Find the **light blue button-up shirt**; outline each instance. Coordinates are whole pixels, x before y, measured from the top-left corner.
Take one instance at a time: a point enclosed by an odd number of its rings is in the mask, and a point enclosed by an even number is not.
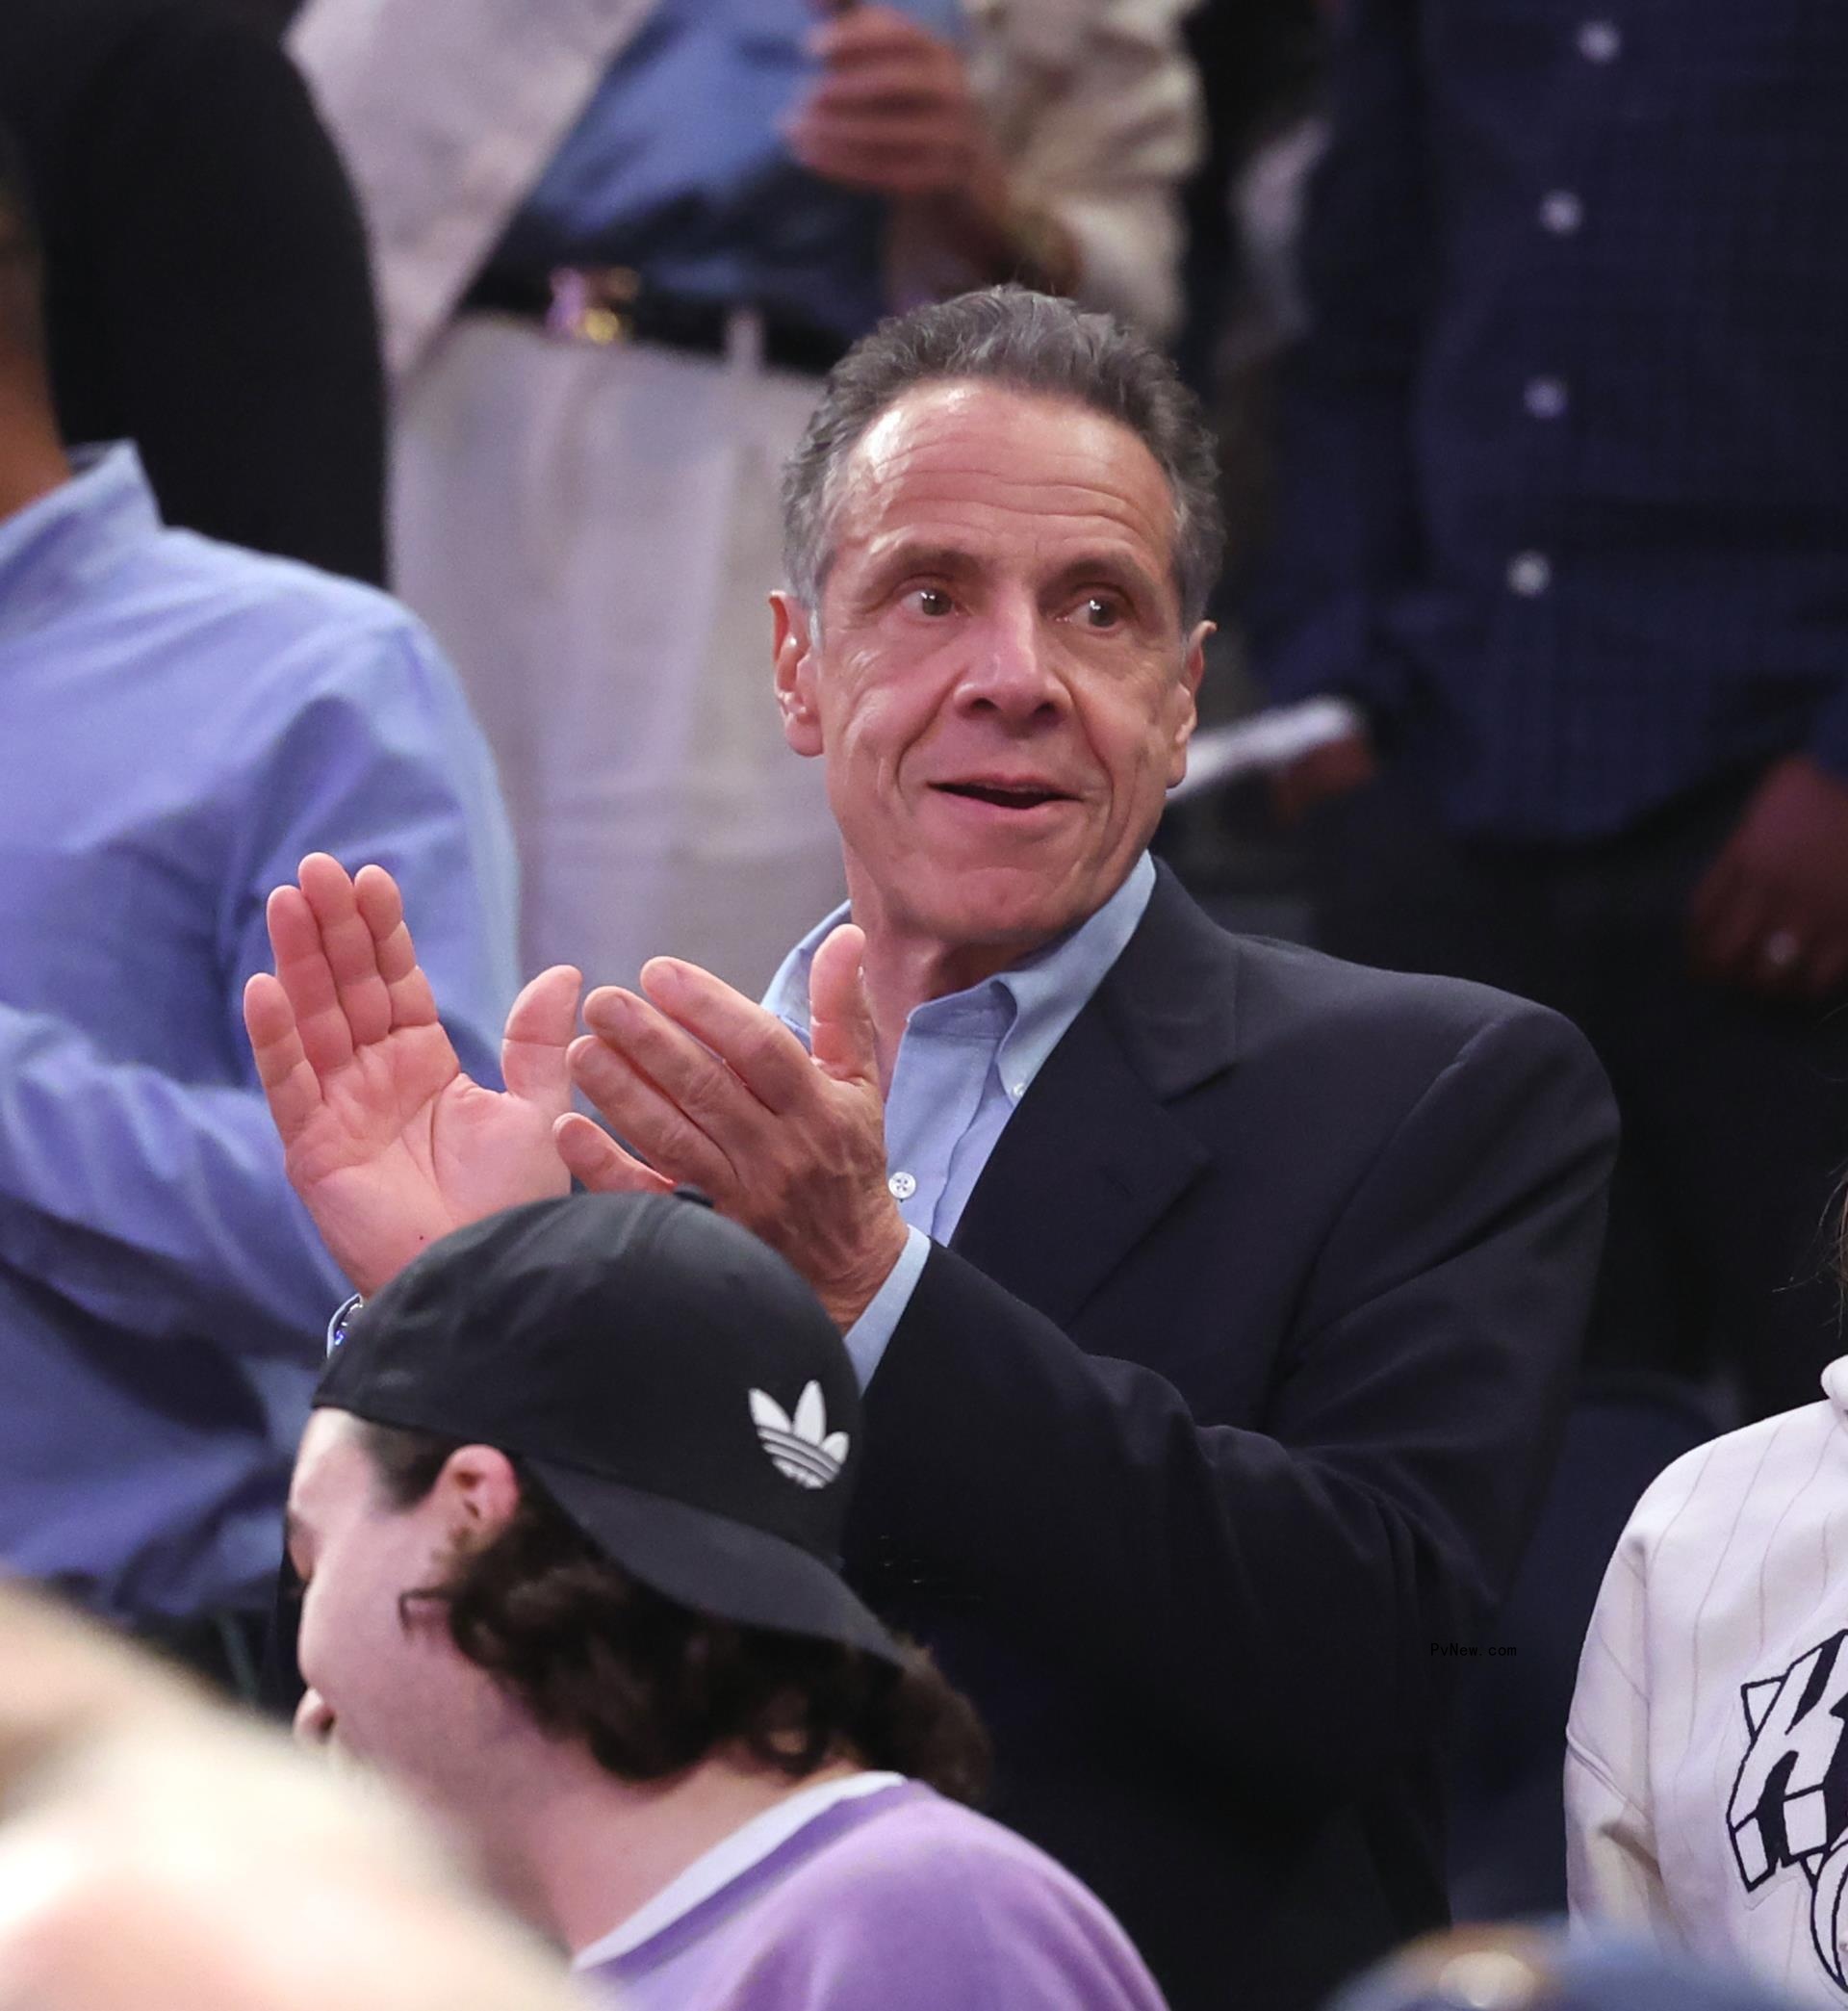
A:
[[[380,593],[163,527],[133,449],[115,448],[0,527],[0,1566],[59,1582],[116,1617],[181,1615],[257,1595],[278,1560],[278,1515],[339,1276],[288,1183],[240,1020],[244,981],[269,965],[264,898],[311,848],[387,865],[403,887],[423,956],[467,1068],[495,1081],[499,1027],[514,988],[514,858],[489,758],[451,674],[422,629]]]
[[[1142,916],[1156,882],[1153,864],[1144,853],[1113,896],[1082,925],[1047,950],[974,987],[918,1005],[907,1018],[885,1106],[889,1185],[909,1230],[906,1249],[884,1285],[845,1338],[862,1385],[869,1381],[910,1300],[934,1242],[948,1243],[1006,1123],[1057,1044],[1125,948]],[[815,950],[834,927],[852,917],[844,905],[810,932],[784,960],[763,1000],[807,1044],[808,1037],[808,969]]]
[[[778,129],[814,82],[815,66],[803,45],[820,23],[812,0],[658,0],[648,20],[623,51],[507,230],[489,266],[533,278],[559,265],[607,264],[633,267],[660,289],[723,304],[757,304],[854,339],[871,327],[886,307],[881,275],[881,202],[825,181],[796,164]],[[961,39],[962,0],[897,0],[901,11],[941,39]]]

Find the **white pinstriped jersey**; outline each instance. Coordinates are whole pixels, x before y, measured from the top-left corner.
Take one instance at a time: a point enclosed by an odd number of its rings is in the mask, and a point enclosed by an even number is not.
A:
[[[1606,1574],[1583,1652],[1569,1729],[1566,1772],[1569,1888],[1575,1920],[1625,1924],[1707,1953],[1732,1955],[1813,2004],[1848,2008],[1848,1356],[1823,1376],[1827,1400],[1721,1437],[1677,1460],[1648,1490],[1629,1523]]]

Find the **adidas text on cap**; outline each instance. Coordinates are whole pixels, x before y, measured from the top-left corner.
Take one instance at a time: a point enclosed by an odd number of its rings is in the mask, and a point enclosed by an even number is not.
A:
[[[836,1329],[804,1280],[763,1243],[694,1199],[676,1195],[603,1195],[556,1199],[507,1211],[444,1237],[362,1307],[325,1367],[314,1402],[377,1423],[496,1447],[519,1458],[605,1556],[656,1591],[715,1618],[846,1643],[902,1663],[904,1652],[839,1577],[842,1526],[861,1435],[857,1377]]]

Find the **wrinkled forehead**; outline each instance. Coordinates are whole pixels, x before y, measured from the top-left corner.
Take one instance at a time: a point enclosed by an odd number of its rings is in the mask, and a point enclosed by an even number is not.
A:
[[[1130,428],[1077,402],[984,383],[954,382],[923,386],[895,402],[868,428],[840,470],[832,513],[834,564],[877,553],[897,542],[970,544],[998,560],[1056,559],[1068,549],[1091,545],[1118,549],[1156,576],[1172,579],[1176,529],[1174,495],[1155,456]]]

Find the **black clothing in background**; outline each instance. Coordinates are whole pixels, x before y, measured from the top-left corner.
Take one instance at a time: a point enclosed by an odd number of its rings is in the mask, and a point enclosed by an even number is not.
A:
[[[376,582],[384,579],[384,388],[363,225],[344,170],[298,75],[270,34],[231,11],[199,0],[8,0],[0,9],[0,118],[17,142],[45,250],[52,374],[62,428],[70,443],[134,438],[168,522]]]
[[[1404,757],[1373,785],[1317,808],[1305,825],[1319,945],[1335,955],[1378,967],[1474,978],[1551,1006],[1583,1030],[1610,1074],[1626,1140],[1613,1185],[1609,1234],[1587,1355],[1596,1367],[1701,1377],[1730,1363],[1746,1417],[1762,1417],[1815,1399],[1821,1369],[1842,1350],[1841,1299],[1834,1263],[1835,1206],[1848,1143],[1848,1015],[1803,1011],[1688,980],[1684,922],[1691,897],[1736,820],[1757,770],[1723,778],[1613,839],[1561,855],[1548,847],[1455,842],[1443,829],[1437,791],[1418,761]]]
[[[1174,346],[1179,365],[1193,387],[1211,398],[1219,341],[1239,289],[1241,253],[1230,214],[1234,184],[1258,144],[1305,112],[1314,101],[1321,81],[1322,30],[1317,0],[1206,0],[1190,15],[1183,33],[1201,78],[1207,126],[1205,158],[1181,193],[1188,239],[1183,267],[1186,314]]]

